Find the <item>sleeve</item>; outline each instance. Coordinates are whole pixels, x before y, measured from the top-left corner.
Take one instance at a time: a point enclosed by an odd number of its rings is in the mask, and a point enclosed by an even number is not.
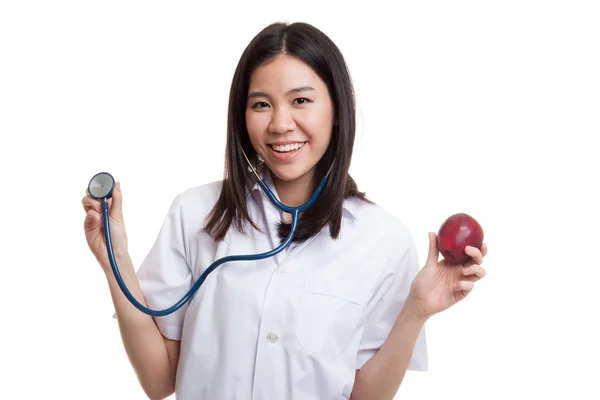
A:
[[[404,239],[408,244],[403,254],[390,262],[391,268],[387,268],[380,280],[379,286],[367,305],[367,313],[364,332],[358,352],[356,369],[360,369],[378,350],[383,344],[387,338],[402,308],[410,290],[411,285],[419,270],[418,257],[414,243],[409,234],[408,239]],[[428,371],[428,357],[426,343],[425,327],[423,327],[418,337],[408,366],[408,370],[423,371]],[[393,252],[397,256],[398,252]]]
[[[179,301],[189,290],[193,285],[193,279],[191,269],[188,263],[187,251],[188,247],[183,208],[183,194],[179,194],[174,200],[152,247],[139,269],[137,273],[138,279],[148,308],[156,310],[162,310],[170,307]],[[154,317],[156,324],[164,337],[174,340],[181,340],[181,336],[185,313],[190,302],[187,302],[175,312],[167,315]]]

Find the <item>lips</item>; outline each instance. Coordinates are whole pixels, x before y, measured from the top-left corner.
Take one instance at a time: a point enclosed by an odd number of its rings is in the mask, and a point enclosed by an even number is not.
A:
[[[296,158],[302,151],[306,144],[306,142],[294,142],[296,143],[278,144],[273,144],[269,145],[270,153],[276,160],[283,162],[290,162]]]
[[[305,142],[294,142],[296,143],[291,143],[271,144],[269,145],[273,150],[279,153],[285,153],[297,150],[304,146]]]

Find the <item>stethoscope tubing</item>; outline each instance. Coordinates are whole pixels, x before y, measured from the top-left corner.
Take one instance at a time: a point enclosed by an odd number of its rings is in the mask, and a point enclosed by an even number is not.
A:
[[[168,315],[180,309],[186,302],[190,300],[195,293],[200,287],[211,272],[224,263],[232,261],[251,261],[264,259],[276,255],[288,246],[292,240],[297,227],[300,213],[306,210],[313,205],[324,188],[327,179],[326,175],[322,180],[310,199],[304,205],[297,207],[290,207],[285,205],[280,202],[261,179],[259,183],[269,198],[279,209],[292,215],[292,222],[290,231],[285,240],[273,250],[263,253],[248,255],[235,255],[223,257],[215,261],[208,267],[185,295],[176,303],[171,307],[161,310],[154,310],[147,307],[140,303],[131,293],[124,282],[117,265],[112,244],[110,229],[110,221],[108,205],[108,199],[104,198],[102,202],[102,206],[104,229],[104,235],[108,256],[113,273],[120,288],[129,301],[140,311],[149,315],[158,317]]]

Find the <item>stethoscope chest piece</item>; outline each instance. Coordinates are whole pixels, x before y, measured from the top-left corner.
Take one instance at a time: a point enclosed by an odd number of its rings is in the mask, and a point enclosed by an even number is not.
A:
[[[115,183],[113,176],[111,174],[104,172],[100,172],[93,177],[90,181],[88,187],[88,191],[91,196],[96,199],[100,200],[107,199],[111,198]]]

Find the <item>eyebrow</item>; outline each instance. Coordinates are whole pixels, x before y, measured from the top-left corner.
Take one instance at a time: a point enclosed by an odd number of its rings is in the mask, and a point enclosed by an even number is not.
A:
[[[309,86],[304,86],[296,88],[290,90],[285,94],[288,95],[291,93],[297,93],[309,91],[314,91],[315,89]],[[267,93],[258,91],[256,91],[249,94],[248,99],[259,97],[264,97],[268,98],[269,96]]]

